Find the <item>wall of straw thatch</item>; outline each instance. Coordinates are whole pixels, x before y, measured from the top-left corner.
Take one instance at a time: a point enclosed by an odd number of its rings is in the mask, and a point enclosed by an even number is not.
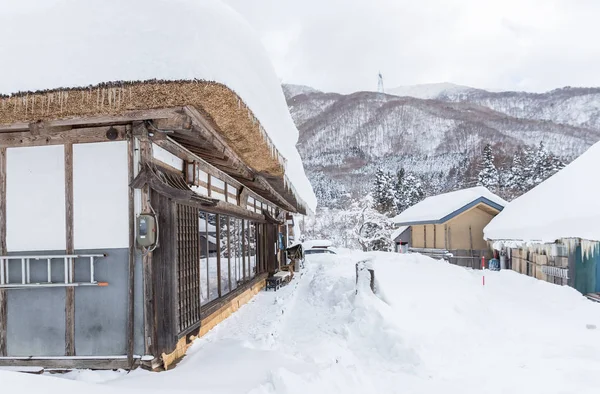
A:
[[[155,109],[188,105],[192,105],[205,115],[217,130],[221,132],[235,152],[254,170],[276,176],[283,176],[282,159],[250,110],[235,93],[222,84],[204,81],[148,81],[142,82],[104,84],[86,88],[62,89],[30,93],[21,93],[8,97],[0,97],[0,124],[8,124],[20,122],[34,122],[40,120],[75,118],[103,115],[118,115],[133,110]]]

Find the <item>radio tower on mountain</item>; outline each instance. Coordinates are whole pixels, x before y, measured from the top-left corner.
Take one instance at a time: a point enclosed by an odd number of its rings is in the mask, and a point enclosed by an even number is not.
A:
[[[377,88],[378,93],[385,93],[384,90],[383,77],[380,71],[378,74],[378,90]]]

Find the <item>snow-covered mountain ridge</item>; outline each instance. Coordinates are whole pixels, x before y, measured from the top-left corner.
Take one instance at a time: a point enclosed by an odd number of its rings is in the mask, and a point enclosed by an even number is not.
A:
[[[437,192],[470,185],[469,174],[465,174],[465,169],[477,167],[483,146],[488,143],[492,145],[498,164],[509,161],[516,151],[528,145],[538,145],[542,140],[548,150],[568,161],[579,155],[600,138],[600,88],[563,88],[544,93],[492,92],[453,85],[441,85],[424,91],[435,92],[435,98],[425,99],[372,92],[360,92],[349,94],[325,93],[306,87],[283,87],[290,111],[300,133],[298,147],[310,178],[317,173],[333,188],[344,189],[357,196],[370,186],[370,179],[378,166],[394,172],[400,167],[422,175],[429,183],[429,189]]]

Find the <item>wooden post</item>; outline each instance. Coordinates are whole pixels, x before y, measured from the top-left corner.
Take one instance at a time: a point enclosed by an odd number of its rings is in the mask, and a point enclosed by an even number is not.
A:
[[[433,226],[433,231],[434,229],[433,233],[434,237],[433,246],[435,250],[437,247],[436,233],[436,229],[437,225],[435,223]]]
[[[448,231],[447,224],[444,224],[444,249],[448,250]]]
[[[0,148],[0,256],[7,255],[6,232],[6,175],[7,171],[6,152],[6,148]],[[7,356],[7,295],[5,289],[0,289],[0,356]]]
[[[448,229],[448,233],[447,238],[448,236],[448,241],[447,250],[451,250],[452,246],[451,248],[451,228],[449,225]]]
[[[427,239],[426,224],[423,225],[424,229],[424,248],[427,248]]]
[[[66,254],[74,254],[73,213],[73,143],[66,143],[64,147],[65,183],[66,225]],[[66,288],[65,323],[65,354],[68,356],[76,356],[75,341],[75,288],[71,286]],[[71,260],[70,273],[74,271],[73,260]]]
[[[476,263],[478,262],[474,262],[473,246],[472,235],[472,229],[470,224],[469,226],[469,235],[470,249],[470,253],[472,261],[472,268],[476,268]]]
[[[134,317],[135,319],[134,302],[135,248],[135,216],[134,189],[130,185],[128,192],[129,226],[129,263],[128,316],[127,339],[127,363],[131,368],[133,365],[134,341]],[[134,144],[132,135],[128,140],[128,164],[129,184],[132,184],[134,177]]]
[[[157,324],[155,324],[154,317],[155,313],[154,306],[153,267],[153,253],[149,252],[142,256],[143,283],[144,291],[144,333],[145,353],[148,355],[153,355],[157,338],[156,333]],[[129,149],[133,159],[135,154],[136,144],[136,138],[138,138],[139,144],[139,164],[132,160],[131,167],[133,176],[137,174],[140,170],[136,166],[149,164],[152,160],[151,143],[148,138],[147,130],[143,122],[137,122],[132,125]],[[141,189],[141,211],[144,213],[151,213],[150,204],[151,193],[148,184]],[[134,249],[135,247],[135,234],[134,236]],[[134,219],[133,217],[135,227],[135,216]]]

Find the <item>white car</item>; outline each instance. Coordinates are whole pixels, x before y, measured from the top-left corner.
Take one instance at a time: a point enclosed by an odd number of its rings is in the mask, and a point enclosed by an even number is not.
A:
[[[304,255],[319,254],[336,254],[336,252],[332,249],[332,245],[331,241],[325,240],[311,240],[305,242],[302,244],[304,251]]]

